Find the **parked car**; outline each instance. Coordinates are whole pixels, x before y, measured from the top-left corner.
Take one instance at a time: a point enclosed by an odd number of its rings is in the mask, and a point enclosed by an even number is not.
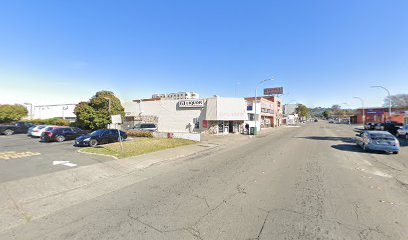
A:
[[[408,140],[408,125],[405,126],[401,128],[397,129],[397,133],[396,136],[399,137],[404,138]]]
[[[400,144],[397,138],[390,133],[385,131],[364,131],[356,135],[356,144],[360,146],[365,151],[372,151],[370,150],[378,151],[382,151],[391,152],[395,154],[398,154],[400,150]]]
[[[62,142],[68,140],[73,140],[80,136],[84,135],[89,134],[89,131],[86,131],[79,128],[73,127],[54,127],[53,129],[46,131],[43,132],[41,136],[41,140],[45,142],[49,142],[53,141]]]
[[[375,125],[378,123],[375,122],[369,122],[364,125],[364,129],[369,130],[374,130],[375,129]]]
[[[382,123],[377,123],[374,125],[374,129],[373,130],[383,131],[384,129],[384,125],[383,127]]]
[[[34,126],[34,124],[29,122],[14,122],[16,123],[6,124],[1,124],[0,127],[0,134],[9,135],[22,133],[25,134],[27,133],[29,128],[33,126]]]
[[[144,123],[146,124],[137,124],[137,125],[133,127],[133,130],[150,131],[157,131],[157,129],[158,129],[156,124],[148,123]]]
[[[377,130],[383,131],[387,131],[394,135],[396,135],[399,128],[403,126],[403,124],[402,123],[394,122],[384,122],[386,123],[381,123],[376,125],[375,128]]]
[[[78,137],[75,141],[75,145],[78,146],[87,146],[94,147],[101,144],[104,144],[116,142],[122,139],[122,140],[127,138],[127,134],[125,132],[116,130],[117,129],[100,129],[102,130],[97,130],[95,131],[90,134]]]
[[[41,137],[42,132],[45,131],[46,128],[50,126],[48,125],[35,125],[37,126],[30,127],[28,130],[27,134],[28,136],[37,137]]]

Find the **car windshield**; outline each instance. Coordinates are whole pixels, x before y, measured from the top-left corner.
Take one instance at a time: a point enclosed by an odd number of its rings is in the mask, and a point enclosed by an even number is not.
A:
[[[394,140],[394,137],[386,134],[372,134],[371,137],[372,140]]]
[[[94,136],[95,135],[99,135],[105,132],[105,130],[95,130],[97,131],[93,131],[90,135]]]

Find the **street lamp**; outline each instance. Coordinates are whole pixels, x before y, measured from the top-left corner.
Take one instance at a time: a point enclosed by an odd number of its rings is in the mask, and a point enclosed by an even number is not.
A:
[[[255,92],[255,105],[254,103],[255,109],[254,113],[255,123],[255,131],[254,133],[256,136],[257,132],[257,110],[256,112],[257,108],[257,91],[260,84],[261,86],[261,84],[266,82],[269,81],[273,80],[273,78],[268,78],[270,79],[265,79],[261,81],[256,85]]]
[[[391,122],[392,109],[391,108],[392,104],[391,95],[388,89],[382,86],[369,86],[372,88],[381,88],[385,90],[388,94],[389,102],[389,113],[388,117]]]
[[[348,116],[348,121],[350,126],[351,121],[350,120],[350,116]],[[344,102],[342,104],[347,106],[348,108],[348,103]],[[348,114],[347,113],[347,115],[348,115]]]
[[[30,105],[30,120],[34,119],[33,118],[33,104],[31,103],[23,103],[26,105]]]
[[[352,98],[359,99],[360,100],[362,105],[363,119],[363,125],[365,125],[365,113],[364,104],[364,100],[360,97],[354,97]]]

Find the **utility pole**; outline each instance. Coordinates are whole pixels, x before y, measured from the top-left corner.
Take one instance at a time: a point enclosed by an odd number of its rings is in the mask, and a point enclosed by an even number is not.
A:
[[[123,146],[121,134],[119,129],[117,127],[118,136],[121,148],[122,154],[123,152]],[[107,100],[108,100],[109,106],[108,108],[109,114],[112,120],[111,109],[111,99],[107,97],[102,97]]]
[[[258,131],[257,126],[257,115],[256,117],[257,113],[257,92],[259,85],[260,85],[265,82],[273,80],[273,78],[268,78],[270,79],[265,79],[261,81],[256,85],[255,92],[255,102],[254,106],[255,108],[254,113],[255,117],[254,115],[255,121],[255,130],[254,134],[256,135]]]

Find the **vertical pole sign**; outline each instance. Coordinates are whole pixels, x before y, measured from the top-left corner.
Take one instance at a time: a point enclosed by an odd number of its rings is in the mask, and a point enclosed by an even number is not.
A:
[[[112,124],[116,124],[114,125],[117,126],[117,124],[122,124],[122,117],[119,113],[118,115],[112,115],[111,118]],[[123,148],[122,137],[119,129],[117,128],[116,128],[118,132],[119,139],[121,148],[122,153],[123,152]]]

